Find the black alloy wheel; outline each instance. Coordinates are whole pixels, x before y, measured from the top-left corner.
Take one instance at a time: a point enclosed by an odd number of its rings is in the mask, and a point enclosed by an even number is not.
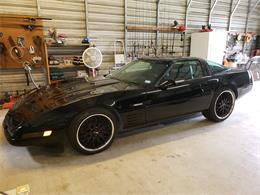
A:
[[[85,150],[87,151],[94,152],[102,149],[107,146],[113,137],[114,133],[114,125],[112,120],[107,116],[103,114],[94,114],[89,116],[81,122],[77,130],[77,141],[80,146]]]
[[[87,154],[93,154],[98,153],[108,148],[112,143],[115,137],[120,126],[119,121],[115,114],[110,111],[106,109],[100,108],[92,108],[78,115],[73,121],[70,126],[68,130],[68,138],[70,141],[73,148],[82,153]]]
[[[234,105],[234,95],[229,91],[223,91],[218,97],[216,102],[215,105],[215,111],[216,115],[219,119],[223,119],[230,115],[231,111],[232,112]]]
[[[234,92],[230,89],[226,88],[222,89],[221,89],[216,92],[213,98],[210,106],[209,109],[203,111],[202,114],[208,119],[215,122],[220,122],[225,120],[230,116],[233,111],[235,104],[236,97]]]

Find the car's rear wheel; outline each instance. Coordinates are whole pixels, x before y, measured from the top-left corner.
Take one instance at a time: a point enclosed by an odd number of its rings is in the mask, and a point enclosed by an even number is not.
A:
[[[68,131],[69,140],[74,148],[78,151],[82,153],[89,154],[93,154],[98,153],[108,148],[112,143],[116,134],[118,127],[118,123],[113,113],[105,109],[92,109],[79,115],[72,123]]]
[[[220,122],[226,120],[232,113],[235,105],[235,101],[236,97],[234,93],[231,89],[226,88],[224,89],[218,90],[214,96],[209,109],[202,112],[203,115],[208,119],[215,122]]]

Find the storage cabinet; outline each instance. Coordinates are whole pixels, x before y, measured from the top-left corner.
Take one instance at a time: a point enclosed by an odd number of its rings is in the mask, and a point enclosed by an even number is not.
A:
[[[214,32],[206,32],[192,33],[191,38],[191,47],[190,56],[195,57],[197,57],[209,60],[222,64],[225,50],[226,47],[227,33],[226,31],[218,31]]]

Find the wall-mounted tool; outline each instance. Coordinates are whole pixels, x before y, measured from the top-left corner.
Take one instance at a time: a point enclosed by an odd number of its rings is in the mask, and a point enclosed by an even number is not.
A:
[[[42,57],[38,56],[36,56],[32,58],[32,62],[36,65],[37,64],[42,64]]]
[[[35,49],[33,45],[30,45],[29,50],[29,54],[33,55],[34,53],[35,55]]]
[[[41,54],[42,42],[43,44],[42,38],[39,36],[34,36],[33,38],[33,42],[37,48],[37,52]]]
[[[32,70],[30,66],[30,62],[26,61],[26,63],[25,61],[23,65],[24,67],[25,73],[27,80],[27,86],[29,86],[29,85],[30,79],[31,81],[35,87],[35,88],[40,89],[40,88],[36,83],[33,77],[31,72]]]
[[[172,46],[170,54],[174,55],[175,53],[174,49],[175,51],[175,40],[176,34],[174,31],[173,36],[173,40],[172,38],[173,42],[172,40]]]
[[[39,48],[42,46],[42,38],[39,36],[34,36],[33,39],[34,44]]]
[[[178,21],[174,20],[172,26],[172,28],[176,28],[178,25]]]
[[[10,50],[9,48],[9,53],[12,59],[13,58],[14,60],[18,60],[22,58],[23,56],[23,54],[20,48],[16,46],[16,45],[12,37],[10,35],[8,38],[9,43],[11,46]]]
[[[24,37],[17,37],[17,44],[19,48],[24,48],[25,46],[25,41]]]
[[[132,60],[133,60],[137,57],[136,52],[136,48],[137,46],[135,41],[133,44],[132,56]]]
[[[29,18],[24,18],[24,21],[29,23],[27,24],[29,25],[22,25],[22,28],[23,26],[25,30],[29,30],[32,31],[36,28],[38,27],[40,28],[44,27],[42,25],[38,25],[36,24],[37,20],[37,19],[44,20],[52,20],[48,18],[33,18],[27,17]]]
[[[251,42],[252,38],[253,38],[252,34],[248,33],[246,33],[244,37],[244,41],[247,43]]]
[[[181,33],[181,42],[185,41],[184,40],[184,37],[185,33]]]
[[[6,56],[5,54],[7,50],[7,49],[4,43],[0,42],[0,63],[2,66],[6,66],[6,62],[5,64],[6,60]]]
[[[4,43],[0,42],[0,55],[4,54],[5,50],[6,52],[6,47]]]

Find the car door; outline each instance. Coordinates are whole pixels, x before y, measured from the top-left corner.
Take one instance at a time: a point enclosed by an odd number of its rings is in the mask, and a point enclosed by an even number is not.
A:
[[[147,122],[152,122],[173,117],[195,112],[200,111],[206,108],[209,102],[211,91],[207,84],[209,77],[202,64],[197,60],[181,60],[174,63],[168,72],[164,76],[160,82],[163,82],[167,80],[174,80],[176,84],[166,89],[162,89],[158,87],[147,91],[146,112],[146,118]]]

